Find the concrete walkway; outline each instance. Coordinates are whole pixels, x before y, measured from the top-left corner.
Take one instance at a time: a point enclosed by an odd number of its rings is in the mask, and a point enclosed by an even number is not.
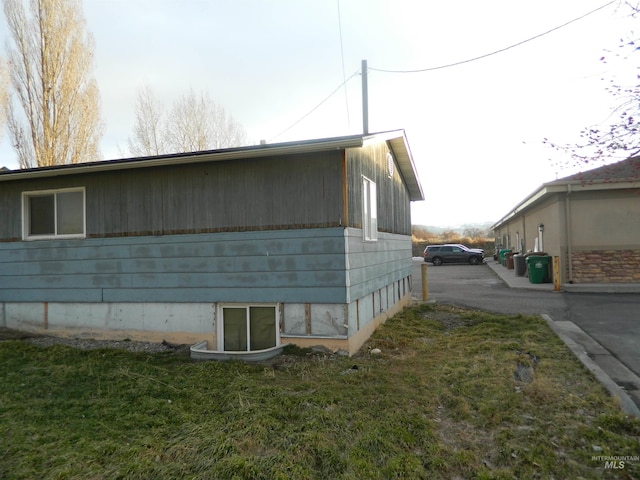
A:
[[[577,284],[563,283],[560,290],[572,293],[640,293],[640,283],[609,283]],[[554,291],[554,283],[547,283],[535,284],[531,283],[528,277],[520,276],[516,276],[514,269],[508,269],[492,259],[488,258],[485,263],[511,288],[522,288],[534,290],[549,291]]]
[[[541,315],[550,327],[568,347],[587,369],[591,371],[613,397],[617,398],[623,411],[628,414],[640,417],[640,378],[622,363],[609,351],[602,346],[596,339],[589,335],[577,325],[570,321],[555,321],[548,315]],[[516,276],[514,271],[506,268],[492,259],[487,259],[486,263],[510,288],[527,289],[554,292],[554,283],[532,284],[527,277]],[[640,284],[563,284],[560,290],[570,293],[640,293]]]

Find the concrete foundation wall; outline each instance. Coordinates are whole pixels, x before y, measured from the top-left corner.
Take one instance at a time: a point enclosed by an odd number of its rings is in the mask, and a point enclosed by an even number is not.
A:
[[[5,302],[0,305],[0,326],[37,333],[56,335],[64,337],[150,341],[160,341],[164,340],[174,343],[189,343],[202,340],[203,334],[214,331],[215,323],[215,304],[195,303],[70,303],[45,302]]]

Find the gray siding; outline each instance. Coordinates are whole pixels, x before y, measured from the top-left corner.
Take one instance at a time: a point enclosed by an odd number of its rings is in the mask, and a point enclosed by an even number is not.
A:
[[[0,184],[0,242],[5,241],[17,241],[21,239],[22,235],[22,230],[21,191],[25,189],[20,187],[12,182],[4,182]],[[25,186],[26,182],[21,185]]]
[[[411,235],[411,219],[409,194],[396,163],[391,179],[388,174],[386,154],[390,151],[386,143],[382,143],[358,149],[347,150],[348,189],[348,225],[357,228],[362,228],[362,179],[363,175],[376,183],[377,197],[378,231],[406,235]]]
[[[387,287],[404,278],[411,276],[412,272],[412,260],[411,237],[407,236],[381,233],[377,242],[362,242],[362,230],[349,228],[346,232],[347,252],[347,270],[349,290],[348,301],[352,302],[371,293]]]
[[[0,182],[0,241],[15,241],[21,239],[21,192],[26,191],[78,187],[86,187],[87,217],[87,236],[94,237],[153,235],[291,228],[329,227],[343,225],[343,193],[342,150],[310,154],[229,161],[100,172],[89,175],[70,175],[25,181]]]
[[[344,230],[339,228],[204,234],[172,235],[149,237],[122,237],[58,241],[0,242],[0,302],[269,302],[346,303]]]

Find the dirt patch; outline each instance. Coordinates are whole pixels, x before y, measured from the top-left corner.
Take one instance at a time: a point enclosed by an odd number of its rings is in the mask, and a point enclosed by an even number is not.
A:
[[[15,340],[22,340],[30,338],[35,338],[41,335],[34,334],[16,330],[5,328],[0,328],[0,341]]]
[[[63,345],[83,350],[88,350],[108,348],[120,349],[132,352],[144,352],[153,353],[170,351],[181,352],[188,349],[188,345],[179,345],[166,342],[157,343],[153,342],[146,342],[123,340],[102,340],[58,337],[31,333],[5,328],[0,328],[0,341],[21,340],[42,347],[49,347],[55,345]]]

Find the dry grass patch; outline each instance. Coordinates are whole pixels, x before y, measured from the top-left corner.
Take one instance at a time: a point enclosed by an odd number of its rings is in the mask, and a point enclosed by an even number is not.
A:
[[[0,342],[0,436],[12,439],[0,445],[0,477],[11,479],[44,478],[172,478],[304,479],[573,478],[615,478],[620,472],[604,469],[604,462],[592,460],[592,455],[639,456],[640,421],[625,417],[607,393],[538,317],[493,315],[446,307],[425,305],[405,310],[379,329],[357,357],[347,358],[295,349],[265,364],[194,362],[181,352],[132,353],[116,350],[81,351],[64,346],[42,348],[20,340]],[[627,462],[623,474],[639,477],[639,466]],[[369,355],[371,348],[380,348],[381,355]]]

